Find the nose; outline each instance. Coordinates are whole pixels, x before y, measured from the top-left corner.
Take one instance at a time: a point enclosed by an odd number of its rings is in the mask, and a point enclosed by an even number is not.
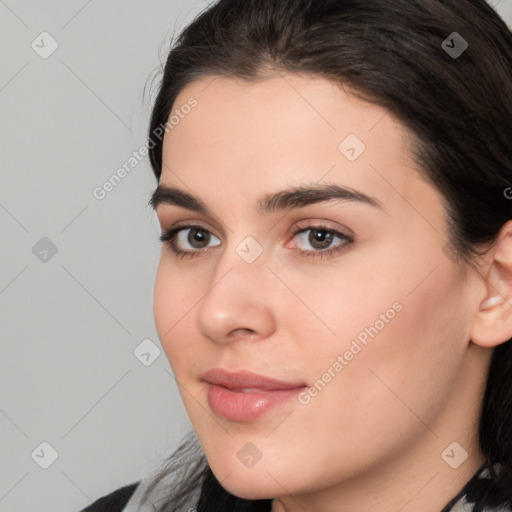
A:
[[[276,327],[275,317],[270,300],[271,296],[269,287],[272,283],[272,274],[266,267],[264,253],[251,263],[246,262],[232,247],[226,249],[220,257],[214,273],[203,298],[198,307],[198,320],[199,328],[203,335],[218,343],[227,343],[242,339],[254,340],[266,338],[272,334]]]

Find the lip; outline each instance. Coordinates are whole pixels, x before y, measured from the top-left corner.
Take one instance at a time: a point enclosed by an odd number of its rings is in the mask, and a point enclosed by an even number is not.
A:
[[[211,409],[219,416],[225,419],[238,422],[249,422],[254,420],[274,408],[282,405],[298,395],[307,386],[303,383],[293,383],[280,381],[272,378],[246,371],[229,372],[220,368],[215,368],[203,373],[202,378],[207,384],[207,399]]]
[[[202,374],[201,378],[209,383],[222,386],[232,391],[237,390],[255,388],[266,391],[277,390],[284,390],[298,388],[307,385],[302,382],[291,383],[282,381],[244,370],[230,372],[221,368],[213,368]]]

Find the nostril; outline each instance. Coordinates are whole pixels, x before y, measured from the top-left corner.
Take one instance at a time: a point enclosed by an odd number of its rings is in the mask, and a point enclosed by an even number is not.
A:
[[[258,334],[254,330],[247,328],[237,328],[230,332],[228,336],[233,338],[240,337],[254,337]]]

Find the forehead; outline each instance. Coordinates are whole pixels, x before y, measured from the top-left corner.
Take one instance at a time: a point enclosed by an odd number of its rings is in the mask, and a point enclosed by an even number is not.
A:
[[[164,137],[162,183],[192,186],[201,193],[208,194],[214,186],[217,195],[229,196],[233,192],[253,197],[292,185],[325,179],[371,193],[385,202],[403,201],[405,197],[423,196],[426,183],[421,180],[409,148],[410,134],[402,124],[382,106],[365,101],[352,93],[349,87],[341,86],[321,77],[284,73],[253,82],[227,77],[207,76],[189,83],[180,93],[173,106],[173,114],[181,114],[178,123],[173,125]],[[195,108],[179,110],[192,99],[196,102]]]
[[[181,91],[175,101],[173,109],[178,109],[192,97],[197,99],[199,108],[194,109],[194,116],[200,123],[214,120],[222,127],[245,125],[245,132],[262,135],[262,130],[270,135],[282,125],[293,124],[297,128],[307,129],[306,123],[313,128],[319,128],[324,132],[342,132],[348,128],[358,131],[362,134],[373,129],[384,117],[388,117],[387,127],[406,135],[406,130],[398,121],[387,115],[388,111],[383,106],[365,101],[356,95],[348,85],[335,83],[319,76],[289,73],[275,74],[250,81],[232,77],[218,76],[205,76],[190,83]],[[273,131],[271,126],[277,122],[278,124]]]

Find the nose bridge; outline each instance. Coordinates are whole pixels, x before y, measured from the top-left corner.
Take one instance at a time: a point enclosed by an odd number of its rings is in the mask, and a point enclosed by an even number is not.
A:
[[[252,283],[254,284],[254,293],[261,289],[264,283],[265,276],[268,272],[266,266],[267,260],[263,244],[258,241],[254,236],[247,234],[243,236],[232,230],[226,241],[224,250],[219,258],[214,277],[213,283],[220,283],[224,276],[232,281],[234,287],[238,281],[239,285],[247,287]],[[238,230],[243,234],[244,230]]]
[[[262,245],[253,236],[247,236],[237,243],[228,243],[218,260],[210,288],[199,305],[198,319],[200,328],[206,336],[216,341],[229,341],[232,331],[241,329],[253,331],[262,336],[268,336],[274,326],[273,315],[266,291],[266,284],[271,274],[266,267],[265,253]]]

